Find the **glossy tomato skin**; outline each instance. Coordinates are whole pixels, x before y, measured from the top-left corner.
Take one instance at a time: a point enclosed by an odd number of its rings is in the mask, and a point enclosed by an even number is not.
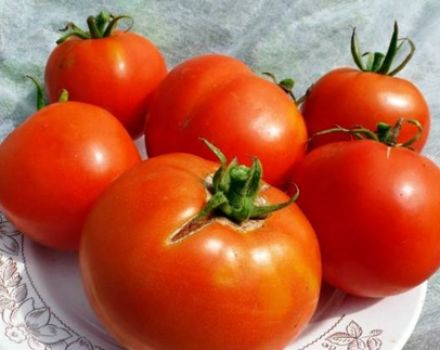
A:
[[[421,139],[413,145],[418,152],[423,148],[430,130],[430,117],[428,105],[422,94],[413,83],[407,80],[369,72],[363,72],[350,68],[341,68],[332,71],[325,75],[313,85],[303,105],[302,110],[306,123],[308,131],[310,135],[339,125],[343,127],[350,128],[360,125],[368,129],[374,130],[379,122],[384,122],[394,125],[399,118],[418,119],[424,128]],[[331,142],[347,140],[351,137],[343,134],[332,134],[314,138],[311,144],[311,148]],[[417,130],[413,125],[404,125],[398,141],[405,141],[411,139]]]
[[[17,228],[30,238],[46,246],[70,251],[78,248],[81,230],[89,210],[103,190],[123,172],[141,160],[138,152],[126,130],[110,113],[98,107],[78,102],[65,102],[47,106],[30,117],[10,134],[0,145],[0,208]]]
[[[56,102],[62,89],[68,89],[70,100],[89,103],[105,108],[121,121],[134,139],[143,133],[145,117],[154,91],[166,74],[166,67],[164,59],[158,49],[147,39],[137,34],[130,32],[115,31],[110,37],[95,39],[84,40],[72,38],[57,46],[51,54],[46,65],[45,76],[45,81],[50,102]]]
[[[204,55],[189,60],[174,68],[159,87],[147,118],[145,131],[147,151],[150,156],[176,152],[189,152],[213,160],[213,156],[200,140],[202,136],[220,148],[230,160],[236,155],[240,162],[250,165],[254,156],[260,159],[265,170],[264,176],[266,181],[274,185],[282,185],[286,180],[294,165],[304,155],[307,136],[304,122],[294,102],[275,84],[255,75],[244,63],[231,57],[219,55]]]
[[[298,167],[294,179],[300,188],[301,194],[298,202],[316,231],[321,247],[324,279],[331,284],[351,294],[369,297],[382,297],[403,292],[421,283],[437,270],[440,264],[440,227],[438,223],[440,215],[440,169],[430,160],[413,151],[402,148],[389,148],[383,144],[373,141],[334,142],[313,150]]]
[[[247,232],[242,232],[226,221],[214,221],[183,239],[172,243],[171,238],[179,229],[199,212],[206,202],[207,195],[203,182],[219,165],[189,154],[167,154],[145,161],[122,176],[103,195],[87,220],[81,241],[80,262],[84,284],[92,305],[104,324],[124,347],[134,350],[157,349],[187,349],[233,350],[282,349],[303,327],[310,318],[317,304],[320,286],[320,258],[318,244],[311,226],[295,204],[273,214],[264,223]],[[270,202],[280,202],[287,199],[285,194],[275,188],[265,189],[263,196]]]

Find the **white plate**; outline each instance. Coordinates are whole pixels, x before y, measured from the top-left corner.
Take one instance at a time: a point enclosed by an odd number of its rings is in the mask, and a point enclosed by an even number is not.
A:
[[[76,254],[58,252],[39,246],[26,239],[0,214],[0,313],[0,350],[110,350],[121,349],[111,337],[104,331],[92,312],[83,292],[81,284]],[[324,287],[318,310],[314,318],[298,339],[288,346],[286,350],[400,350],[410,335],[420,314],[426,292],[426,283],[408,292],[380,300],[365,299],[350,297],[329,287]]]

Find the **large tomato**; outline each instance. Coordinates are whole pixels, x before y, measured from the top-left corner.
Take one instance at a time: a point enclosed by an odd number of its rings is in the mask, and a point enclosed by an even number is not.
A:
[[[440,264],[440,170],[432,161],[411,150],[404,148],[393,148],[378,142],[369,140],[349,142],[336,142],[319,147],[309,153],[298,167],[294,179],[302,192],[298,202],[314,228],[319,240],[322,254],[324,279],[334,286],[356,295],[371,297],[382,297],[402,292],[421,283],[437,270]]]
[[[377,57],[377,64],[368,65],[362,62],[356,49],[353,54],[360,70],[352,68],[338,68],[326,74],[313,85],[309,91],[302,108],[308,131],[310,135],[337,125],[348,128],[358,125],[372,129],[381,121],[392,125],[400,118],[407,118],[416,119],[424,126],[424,131],[419,141],[413,145],[416,150],[420,151],[426,142],[430,124],[430,116],[427,103],[421,92],[412,82],[394,76],[403,66],[398,67],[398,70],[391,70],[390,62],[377,54],[371,57]],[[349,136],[341,134],[331,134],[313,140],[312,147],[336,141],[347,140]],[[392,60],[394,54],[398,51],[395,47],[399,45],[397,38],[397,25],[390,46],[391,50],[387,55]],[[410,125],[405,125],[400,135],[401,139],[406,139],[416,130]],[[352,42],[353,48],[356,48],[356,38],[353,34]],[[374,63],[373,59],[369,62]]]
[[[154,90],[166,74],[166,68],[164,60],[158,49],[146,38],[128,31],[111,30],[114,24],[110,27],[110,23],[114,22],[114,18],[108,18],[109,24],[104,22],[101,29],[93,30],[92,24],[89,33],[73,29],[70,37],[63,41],[53,50],[46,65],[45,80],[49,98],[52,103],[58,100],[61,89],[67,89],[71,100],[84,102],[100,106],[106,109],[119,119],[133,137],[139,137],[143,131],[145,118]],[[102,23],[105,14],[101,14],[94,20]]]
[[[179,350],[199,349],[220,350],[234,350],[281,349],[298,334],[315,310],[320,290],[320,258],[317,240],[308,221],[296,205],[287,206],[265,218],[261,217],[239,224],[217,212],[201,221],[197,219],[208,198],[221,198],[208,192],[212,187],[206,184],[218,165],[190,154],[168,154],[146,160],[119,178],[103,195],[87,220],[81,241],[80,262],[84,283],[92,305],[104,324],[125,348],[136,350],[156,349]],[[287,196],[279,190],[265,185],[256,202],[271,204],[287,200]],[[233,177],[242,172],[242,168],[229,173]],[[254,202],[245,202],[244,207]]]
[[[147,151],[150,156],[173,152],[189,152],[210,159],[214,158],[200,142],[202,136],[220,147],[230,159],[235,156],[243,163],[250,164],[255,156],[260,159],[265,169],[265,180],[274,185],[280,185],[284,183],[293,166],[304,155],[307,136],[304,122],[295,104],[284,91],[275,84],[255,75],[247,66],[240,61],[231,57],[219,55],[204,55],[189,60],[174,68],[161,84],[153,101],[146,121],[146,141]]]
[[[30,238],[50,247],[62,249],[77,249],[83,224],[90,209],[103,190],[123,172],[141,160],[138,152],[126,130],[110,113],[98,107],[78,102],[56,103],[42,109],[30,117],[10,134],[0,145],[0,208],[17,227]]]

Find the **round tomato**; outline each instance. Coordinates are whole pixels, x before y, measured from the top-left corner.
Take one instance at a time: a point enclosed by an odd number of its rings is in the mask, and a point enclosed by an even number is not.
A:
[[[224,151],[227,157],[238,157],[239,161],[249,165],[254,157],[259,157],[265,169],[265,180],[274,185],[280,185],[284,183],[293,166],[304,155],[307,136],[304,122],[295,104],[287,94],[277,85],[257,76],[242,62],[231,57],[219,55],[204,55],[189,60],[174,68],[159,86],[146,121],[146,141],[147,151],[150,156],[174,152],[188,152],[210,159],[214,159],[212,154],[200,142],[201,137],[208,139]]]
[[[67,39],[59,43],[50,56],[47,63],[45,73],[45,81],[50,102],[57,101],[61,90],[65,89],[69,92],[70,100],[89,103],[105,108],[118,118],[134,138],[141,135],[144,127],[145,114],[147,113],[153,92],[166,74],[166,65],[160,52],[149,40],[137,34],[126,31],[112,30],[115,18],[110,16],[109,23],[102,24],[102,29],[94,29],[92,24],[89,33],[73,28]],[[101,14],[93,20],[103,22],[102,18],[105,14]]]
[[[104,189],[123,172],[141,160],[139,154],[129,135],[120,123],[108,112],[98,107],[78,102],[66,102],[49,105],[30,117],[10,134],[0,145],[0,208],[17,228],[30,238],[46,246],[62,249],[77,249],[83,224],[91,207]]]
[[[188,349],[232,350],[281,349],[299,333],[314,311],[318,301],[321,277],[319,248],[312,228],[298,207],[294,204],[268,215],[261,215],[261,209],[253,207],[254,201],[237,201],[244,206],[233,209],[224,203],[222,209],[240,217],[257,217],[240,224],[216,211],[207,216],[207,203],[216,203],[222,195],[210,193],[212,175],[218,165],[193,155],[180,153],[163,155],[145,161],[121,176],[101,197],[88,219],[83,232],[80,250],[80,263],[84,284],[92,305],[104,324],[124,347],[137,350],[156,349]],[[277,189],[265,185],[255,201],[268,205],[285,201],[288,197]],[[243,167],[230,173],[231,177],[242,179]],[[242,208],[253,208],[245,214]],[[220,187],[228,186],[225,181]]]
[[[382,57],[376,53],[371,56],[371,65],[364,64],[358,55],[355,48],[353,54],[360,70],[349,68],[339,68],[328,73],[311,86],[302,108],[308,131],[310,135],[337,125],[348,128],[361,125],[372,130],[380,122],[393,124],[400,118],[407,118],[416,119],[423,125],[424,131],[419,141],[414,144],[414,148],[419,151],[423,148],[429,133],[430,123],[430,117],[428,105],[422,94],[412,82],[394,76],[403,66],[389,72],[392,68],[384,58],[376,58],[378,64],[374,64],[374,57]],[[341,134],[333,134],[314,139],[311,144],[312,148],[326,143],[350,139],[349,136]],[[405,125],[400,135],[400,139],[406,139],[415,132],[414,125]],[[390,46],[392,50],[386,56],[393,58],[393,52],[398,51],[393,45],[398,45],[396,25]],[[356,48],[355,31],[352,40],[352,47]]]
[[[402,292],[421,283],[437,270],[440,264],[440,229],[438,222],[440,215],[440,170],[432,161],[411,150],[404,148],[393,148],[379,142],[368,140],[332,143],[317,148],[308,154],[296,170],[294,180],[302,191],[298,203],[310,221],[316,232],[321,246],[324,279],[332,285],[352,294],[369,297],[382,297]]]

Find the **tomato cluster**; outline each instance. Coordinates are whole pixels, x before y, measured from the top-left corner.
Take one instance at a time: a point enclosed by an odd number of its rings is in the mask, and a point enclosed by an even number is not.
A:
[[[288,79],[278,83],[257,75],[241,61],[229,56],[210,54],[188,59],[166,74],[166,64],[159,50],[143,36],[117,29],[118,23],[131,18],[104,13],[87,18],[88,32],[71,23],[50,56],[46,66],[45,81],[50,105],[44,106],[39,88],[39,109],[0,144],[0,208],[26,236],[53,249],[78,250],[84,285],[92,306],[108,330],[128,349],[193,349],[228,350],[281,349],[299,334],[316,310],[322,280],[348,293],[368,297],[383,297],[403,292],[426,280],[440,265],[440,168],[420,153],[428,137],[430,125],[429,107],[420,91],[409,81],[394,77],[412,57],[415,45],[408,38],[400,39],[396,23],[387,53],[361,53],[354,29],[350,47],[358,69],[340,68],[327,73],[308,90],[300,109],[291,90],[294,82]],[[142,161],[132,139],[144,132],[149,159]],[[395,66],[393,60],[406,42],[411,50],[402,63]]]

